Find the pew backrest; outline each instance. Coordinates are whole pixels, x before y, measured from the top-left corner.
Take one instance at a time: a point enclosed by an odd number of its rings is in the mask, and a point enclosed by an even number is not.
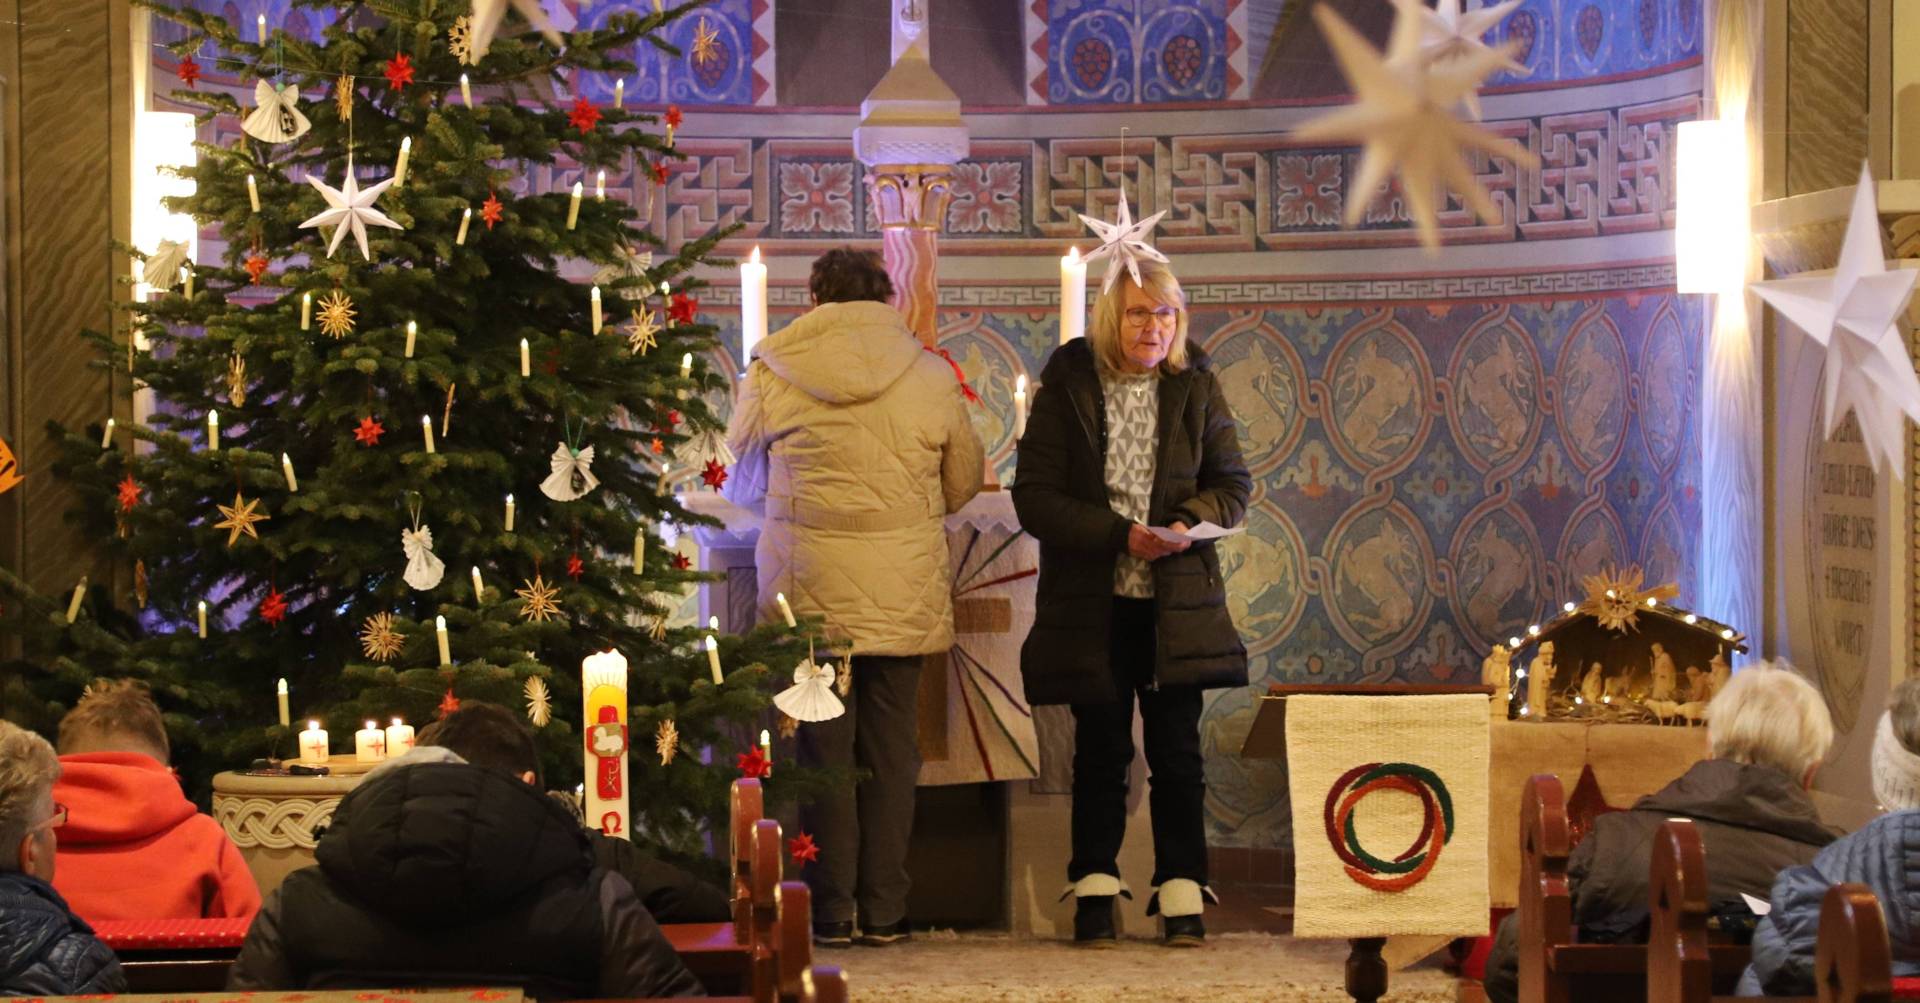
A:
[[[1713,959],[1708,941],[1708,891],[1704,845],[1697,827],[1688,819],[1668,819],[1656,832],[1650,855],[1649,884],[1650,933],[1646,966],[1648,1003],[1703,1003],[1711,999],[1713,988]]]
[[[743,945],[751,941],[751,921],[753,901],[751,871],[753,856],[753,828],[762,818],[764,810],[763,794],[759,779],[741,778],[733,782],[730,793],[730,868],[733,880],[732,897],[732,915],[736,940]]]
[[[1519,931],[1519,998],[1530,1003],[1569,1003],[1570,995],[1562,980],[1554,979],[1548,967],[1551,948],[1572,942],[1572,905],[1566,870],[1571,846],[1563,787],[1555,774],[1537,774],[1526,780],[1521,803],[1521,882],[1516,902]]]
[[[802,998],[805,976],[812,963],[812,945],[810,889],[804,882],[782,881],[776,889],[778,995],[781,1003],[796,1003]]]
[[[1886,1003],[1893,998],[1890,947],[1884,916],[1876,896],[1863,884],[1846,883],[1830,887],[1823,898],[1816,950],[1816,981],[1819,1003]]]

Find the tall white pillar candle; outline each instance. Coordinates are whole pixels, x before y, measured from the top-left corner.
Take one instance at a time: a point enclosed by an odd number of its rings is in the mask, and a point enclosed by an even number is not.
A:
[[[298,483],[290,457],[287,453],[283,452],[282,460],[283,472],[290,493],[298,493]]]
[[[463,210],[463,215],[456,236],[456,246],[464,246],[466,241],[472,216],[472,209],[469,207]]]
[[[583,186],[581,182],[576,182],[572,188],[566,224],[566,230],[575,230],[583,192]]]
[[[1015,413],[1014,418],[1014,438],[1016,442],[1023,438],[1027,419],[1027,376],[1023,373],[1018,376],[1014,396]]]
[[[628,700],[628,661],[615,649],[589,655],[582,663],[581,690],[583,699],[584,765],[583,807],[585,824],[615,838],[630,839],[629,811]]]
[[[708,658],[713,683],[717,686],[723,685],[724,681],[715,637],[710,634],[705,639],[705,648]]]
[[[740,265],[742,333],[742,371],[751,364],[753,348],[767,336],[767,288],[768,268],[761,261],[759,248],[755,246],[748,260]]]
[[[421,420],[424,444],[426,453],[431,454],[436,452],[431,417],[423,414]]]
[[[364,728],[355,733],[355,758],[357,762],[380,762],[386,758],[385,732],[372,720],[367,720]]]
[[[1077,247],[1073,247],[1067,256],[1061,259],[1060,325],[1059,330],[1060,343],[1064,344],[1084,334],[1085,325],[1087,265],[1078,252]]]
[[[450,653],[449,637],[444,616],[436,616],[435,622],[436,628],[436,638],[441,665],[452,665]]]
[[[278,716],[278,722],[283,727],[290,726],[289,699],[289,691],[287,679],[282,678],[277,681],[276,692]]]

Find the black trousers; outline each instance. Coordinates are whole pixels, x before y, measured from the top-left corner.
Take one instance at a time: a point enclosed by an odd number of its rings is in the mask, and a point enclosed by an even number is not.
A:
[[[864,928],[896,923],[905,918],[910,881],[906,865],[914,820],[917,777],[921,763],[917,743],[917,693],[923,658],[919,656],[854,656],[851,689],[843,716],[827,722],[801,724],[797,732],[799,761],[805,765],[867,770],[871,775],[852,789],[827,792],[801,809],[802,827],[813,835],[822,852],[818,861],[805,867],[805,878],[811,888],[813,916],[817,922],[846,922],[858,916]]]
[[[1118,875],[1117,859],[1125,831],[1128,774],[1135,752],[1132,738],[1133,708],[1138,700],[1150,785],[1150,809],[1155,855],[1154,886],[1179,877],[1207,885],[1207,853],[1203,807],[1205,780],[1198,725],[1202,709],[1202,690],[1195,686],[1155,686],[1155,609],[1153,600],[1115,597],[1109,649],[1119,696],[1113,702],[1071,705],[1076,724],[1071,825],[1072,856],[1067,877],[1072,882],[1091,874]]]

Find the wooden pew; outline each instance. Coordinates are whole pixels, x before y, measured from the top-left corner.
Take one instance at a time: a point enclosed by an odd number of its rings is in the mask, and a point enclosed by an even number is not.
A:
[[[714,993],[744,992],[748,987],[751,971],[753,888],[751,877],[754,856],[753,833],[755,824],[763,819],[763,791],[758,779],[736,778],[731,787],[728,843],[731,877],[732,922],[724,923],[662,925],[662,931],[689,969]],[[773,858],[778,866],[778,853]]]
[[[777,960],[777,991],[779,1003],[798,1003],[805,998],[804,984],[812,962],[812,931],[809,887],[801,881],[782,881],[776,889],[776,908],[778,929]]]
[[[95,924],[96,936],[119,956],[131,993],[167,993],[223,990],[250,923],[247,919],[219,919],[115,921]]]
[[[1572,900],[1566,872],[1570,841],[1563,788],[1556,776],[1541,774],[1528,779],[1522,797],[1521,842],[1521,881],[1517,905],[1519,932],[1519,998],[1525,1003],[1634,1003],[1646,999],[1649,949],[1643,944],[1578,944],[1572,920]],[[1730,991],[1747,963],[1748,948],[1729,944],[1705,944],[1703,948],[1712,987]]]
[[[1651,1003],[1730,1003],[1739,997],[1714,995],[1714,960],[1708,938],[1707,867],[1702,839],[1692,821],[1676,819],[1665,822],[1655,836],[1650,874],[1652,923],[1647,966],[1647,1000]],[[1883,915],[1873,894],[1860,884],[1841,884],[1829,889],[1822,904],[1816,956],[1817,997],[1775,998],[1782,1003],[1885,1003],[1891,999],[1891,953]]]

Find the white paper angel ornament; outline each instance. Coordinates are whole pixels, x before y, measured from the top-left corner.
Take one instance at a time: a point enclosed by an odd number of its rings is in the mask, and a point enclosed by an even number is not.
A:
[[[793,674],[794,685],[774,696],[773,701],[782,712],[800,722],[816,723],[834,719],[846,713],[844,705],[834,691],[836,672],[830,663],[815,664],[810,650],[809,657],[797,664]]]
[[[410,587],[423,591],[432,589],[441,583],[446,565],[432,552],[433,540],[430,527],[420,524],[416,518],[414,529],[403,529],[401,536],[403,551],[408,561],[403,578]]]
[[[540,485],[542,493],[557,501],[570,501],[582,497],[598,486],[598,481],[590,471],[594,456],[594,447],[590,446],[577,450],[561,441],[550,458],[551,473]]]
[[[297,140],[310,129],[310,122],[298,108],[299,88],[293,84],[278,88],[263,78],[256,83],[255,94],[256,108],[243,120],[242,128],[249,135],[271,145]]]
[[[162,239],[152,254],[147,257],[143,267],[142,279],[148,285],[157,289],[171,288],[179,280],[181,268],[189,261],[189,246],[184,242]]]
[[[727,444],[725,430],[717,427],[700,427],[678,451],[678,465],[696,470],[703,468],[710,463],[716,463],[724,467],[733,467],[737,458]]]

